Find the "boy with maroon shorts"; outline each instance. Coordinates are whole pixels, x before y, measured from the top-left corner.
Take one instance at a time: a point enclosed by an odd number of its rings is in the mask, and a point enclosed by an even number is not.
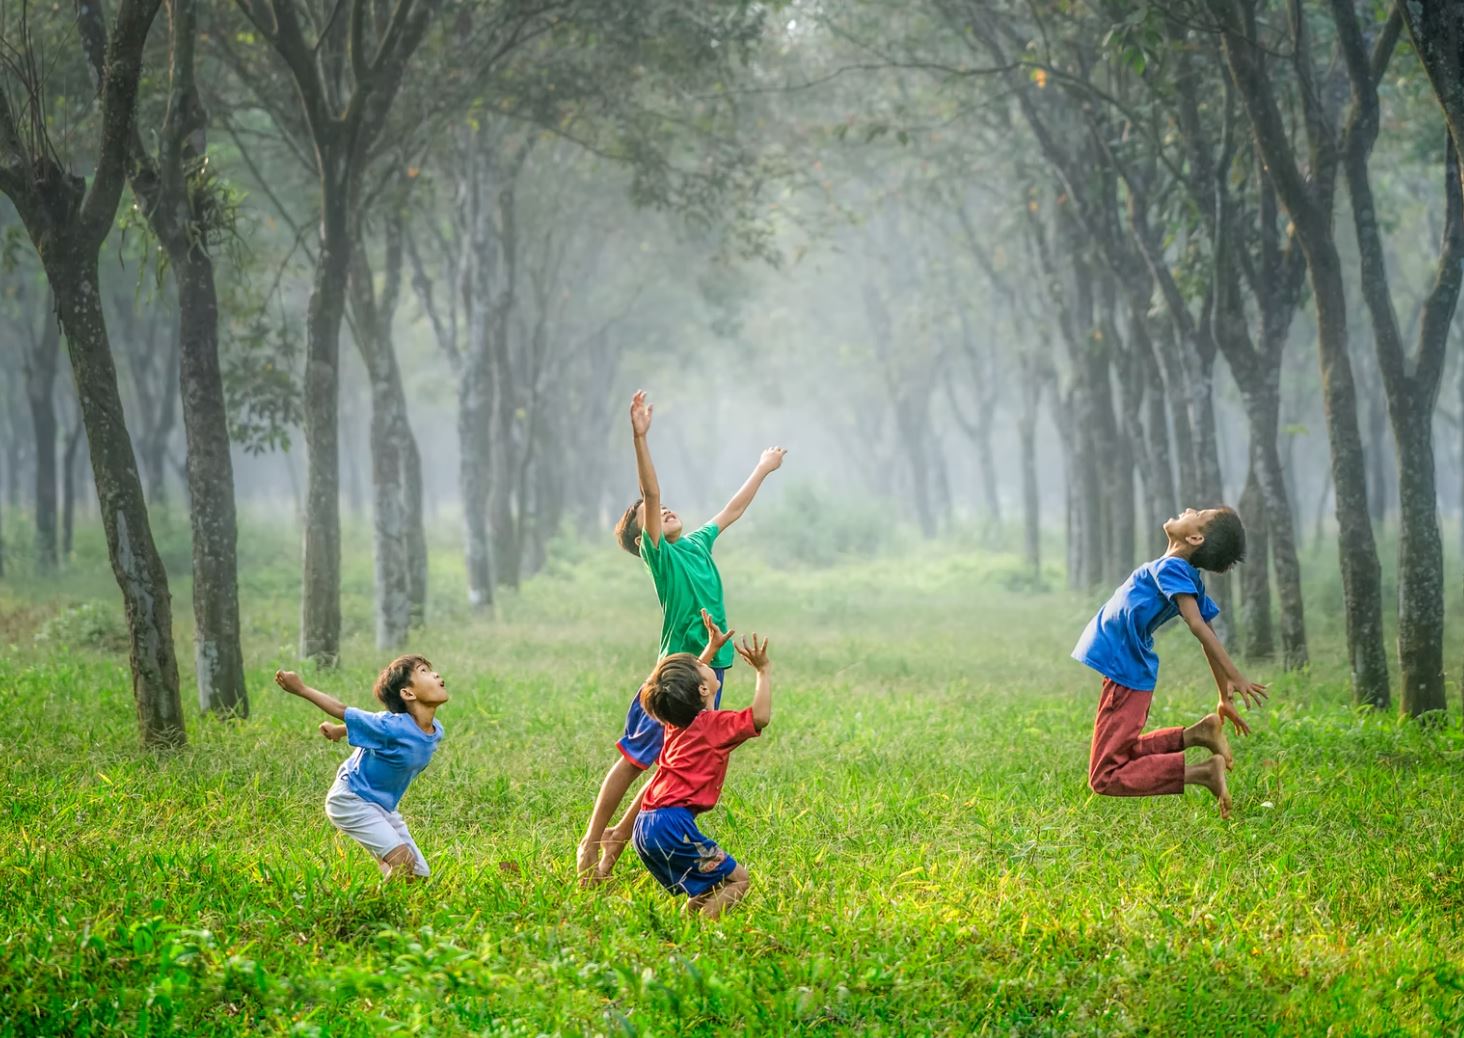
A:
[[[1209,624],[1220,610],[1206,594],[1200,570],[1223,573],[1245,558],[1245,532],[1239,516],[1229,507],[1197,511],[1191,508],[1163,524],[1169,545],[1163,556],[1136,569],[1087,626],[1071,655],[1099,672],[1105,678],[1090,751],[1090,788],[1097,794],[1115,796],[1147,796],[1182,793],[1185,784],[1203,785],[1217,797],[1222,817],[1229,818],[1231,802],[1225,777],[1234,762],[1223,726],[1228,719],[1239,734],[1250,733],[1234,706],[1236,695],[1248,706],[1259,705],[1266,697],[1265,686],[1251,682],[1237,669]],[[1179,615],[1201,644],[1220,693],[1216,710],[1192,725],[1143,732],[1157,681],[1158,660],[1153,647],[1154,632]],[[1201,764],[1186,766],[1183,750],[1190,746],[1206,747],[1213,755]]]

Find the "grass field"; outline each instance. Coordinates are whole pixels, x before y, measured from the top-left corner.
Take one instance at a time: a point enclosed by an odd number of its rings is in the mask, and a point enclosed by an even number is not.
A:
[[[383,886],[367,854],[331,830],[321,804],[344,750],[314,733],[321,715],[270,685],[274,668],[297,665],[296,543],[258,528],[245,541],[243,593],[253,717],[227,726],[190,712],[188,748],[159,756],[139,751],[124,656],[105,649],[119,600],[94,531],[87,531],[70,574],[45,584],[0,582],[0,684],[8,698],[0,776],[0,1029],[19,1034],[595,1034],[1438,1035],[1464,1032],[1464,746],[1457,722],[1430,730],[1349,708],[1330,582],[1312,587],[1313,671],[1299,676],[1250,667],[1275,693],[1250,739],[1236,742],[1235,819],[1222,823],[1208,793],[1130,802],[1090,796],[1084,766],[1099,682],[1066,656],[1095,602],[1066,592],[1013,590],[1014,561],[953,544],[814,571],[766,564],[732,535],[720,552],[734,626],[770,634],[775,662],[773,725],[734,755],[724,797],[704,827],[752,871],[753,893],[722,921],[686,920],[629,854],[608,887],[585,893],[573,883],[573,849],[634,687],[653,661],[658,623],[648,578],[610,545],[562,546],[550,571],[502,603],[496,621],[471,618],[457,603],[460,563],[446,545],[433,556],[433,623],[414,643],[448,678],[444,745],[402,804],[435,876],[417,887]],[[1152,724],[1188,723],[1215,699],[1193,639],[1171,629]],[[354,633],[341,671],[306,678],[363,707],[383,655]],[[348,538],[347,627],[369,633],[369,541]],[[182,580],[174,598],[186,685],[191,681],[191,616]],[[729,673],[725,705],[744,706],[753,691],[749,669]],[[178,529],[165,538],[174,573],[187,573]],[[1449,663],[1464,654],[1454,622]]]

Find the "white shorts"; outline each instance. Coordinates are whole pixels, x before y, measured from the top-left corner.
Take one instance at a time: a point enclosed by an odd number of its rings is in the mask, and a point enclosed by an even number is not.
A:
[[[410,847],[414,856],[413,872],[420,877],[428,876],[430,871],[424,857],[415,843],[400,814],[368,801],[351,791],[344,781],[338,780],[327,794],[325,809],[327,816],[337,828],[357,841],[375,856],[385,872],[387,868],[381,860],[391,851],[404,844]]]

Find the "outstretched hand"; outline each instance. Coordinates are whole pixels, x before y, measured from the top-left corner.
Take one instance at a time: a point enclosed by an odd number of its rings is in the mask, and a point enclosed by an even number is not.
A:
[[[1268,698],[1267,686],[1242,677],[1240,681],[1228,681],[1226,685],[1226,698],[1232,698],[1237,695],[1247,707],[1258,707]]]
[[[298,674],[292,671],[278,670],[274,677],[275,682],[285,691],[297,695],[303,694],[306,686]]]
[[[632,429],[635,436],[642,437],[646,436],[651,425],[653,413],[653,404],[647,403],[647,396],[644,390],[637,390],[632,399],[630,414]]]
[[[780,467],[788,450],[778,446],[768,448],[762,452],[759,462],[759,468],[765,472],[772,472]]]
[[[730,640],[735,633],[731,628],[724,633],[718,626],[708,610],[702,608],[701,615],[708,637],[708,649],[714,655]]]
[[[1215,711],[1221,717],[1222,731],[1224,722],[1228,720],[1232,725],[1237,734],[1244,735],[1250,734],[1251,728],[1241,717],[1234,707],[1232,700],[1228,695],[1222,695]]]
[[[770,668],[770,660],[767,652],[768,640],[764,637],[760,642],[758,636],[754,633],[751,637],[751,644],[745,636],[735,650],[756,671],[761,673]]]

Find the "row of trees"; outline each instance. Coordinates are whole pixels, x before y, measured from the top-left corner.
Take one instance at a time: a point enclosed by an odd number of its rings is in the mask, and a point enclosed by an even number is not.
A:
[[[208,146],[210,127],[222,124],[262,193],[276,198],[290,155],[311,192],[298,211],[276,203],[314,267],[306,320],[302,411],[307,462],[301,652],[325,663],[337,659],[340,639],[339,386],[341,327],[349,315],[370,378],[379,638],[393,644],[422,611],[425,591],[420,468],[390,334],[408,255],[412,282],[442,328],[442,347],[459,359],[471,598],[485,608],[493,599],[484,524],[488,484],[481,469],[494,464],[501,564],[511,576],[542,544],[522,535],[529,506],[552,517],[555,489],[508,477],[544,439],[538,426],[526,429],[515,393],[531,397],[528,423],[550,426],[531,399],[543,389],[544,344],[556,315],[550,299],[565,253],[539,257],[517,243],[513,183],[544,130],[630,169],[635,201],[706,217],[744,186],[752,166],[733,139],[718,137],[716,103],[690,94],[738,65],[759,33],[759,13],[741,4],[583,4],[240,0],[231,11],[187,0],[119,0],[110,19],[99,3],[78,4],[73,21],[55,10],[7,14],[6,82],[0,112],[0,191],[10,200],[42,269],[71,361],[111,561],[126,607],[134,690],[145,743],[179,743],[184,737],[167,576],[157,551],[122,404],[101,289],[100,255],[127,190],[164,258],[178,312],[179,373],[192,531],[198,686],[203,707],[228,715],[248,712],[239,646],[235,505],[219,339],[220,301],[215,255],[236,234],[239,203]],[[411,181],[429,163],[456,192],[458,215],[410,206]],[[656,107],[667,102],[689,105],[700,124],[684,127]],[[705,138],[715,164],[684,161],[690,139]],[[255,398],[244,407],[251,421],[281,413],[277,403]],[[413,61],[426,46],[433,60],[414,78]],[[380,241],[382,277],[374,273],[372,242]],[[165,6],[166,31],[153,26]]]
[[[1399,522],[1398,660],[1404,710],[1418,715],[1444,706],[1442,554],[1433,437],[1452,414],[1464,458],[1464,376],[1456,412],[1439,409],[1464,247],[1453,104],[1460,53],[1443,5],[1273,4],[1241,0],[1110,6],[944,0],[802,4],[372,0],[124,0],[1,14],[0,190],[14,207],[2,308],[24,369],[32,442],[37,564],[54,566],[79,472],[89,466],[130,633],[133,680],[145,742],[183,739],[167,577],[152,539],[148,507],[181,482],[190,512],[199,700],[222,715],[248,712],[239,643],[234,448],[267,452],[300,427],[304,455],[301,653],[328,664],[340,655],[342,337],[364,371],[379,644],[400,644],[428,604],[421,416],[446,404],[418,372],[450,372],[469,604],[481,610],[545,562],[547,538],[565,522],[594,523],[606,506],[612,386],[636,347],[670,357],[690,323],[759,362],[751,393],[808,416],[875,495],[903,499],[926,536],[938,535],[967,482],[994,537],[1009,497],[1020,503],[1026,562],[1039,578],[1051,428],[1063,474],[1068,579],[1077,588],[1121,581],[1174,509],[1240,494],[1253,560],[1237,590],[1246,651],[1302,667],[1310,656],[1301,580],[1301,495],[1335,505],[1349,657],[1359,703],[1391,702],[1375,522],[1393,488]],[[76,388],[74,422],[57,412],[58,345],[65,340]],[[1327,430],[1327,472],[1309,475],[1298,426]],[[1225,472],[1232,414],[1244,424],[1244,480]],[[1387,421],[1393,463],[1364,433]]]
[[[971,237],[973,268],[990,284],[984,301],[1053,340],[1054,353],[1043,359],[1013,358],[1027,401],[1060,370],[1053,398],[1068,468],[1070,574],[1082,586],[1120,581],[1136,560],[1138,537],[1181,504],[1224,500],[1215,421],[1216,364],[1223,359],[1243,401],[1251,448],[1241,504],[1252,539],[1252,561],[1241,589],[1248,651],[1269,655],[1277,626],[1284,663],[1304,666],[1308,650],[1292,492],[1280,451],[1281,374],[1298,313],[1309,307],[1328,442],[1353,687],[1358,702],[1385,707],[1391,697],[1380,570],[1357,399],[1355,301],[1360,298],[1395,449],[1399,522],[1398,660],[1404,710],[1415,715],[1444,708],[1442,553],[1434,456],[1436,413],[1460,282],[1461,214],[1458,142],[1439,105],[1458,89],[1458,30],[1439,5],[1265,4],[1250,0],[1113,6],[932,0],[895,18],[879,7],[851,6],[834,16],[836,34],[857,56],[899,76],[906,92],[871,124],[919,135],[907,175],[940,195],[951,168],[956,182],[934,210]],[[972,168],[996,181],[1020,219],[982,230],[961,216]],[[1436,240],[1425,254],[1416,238],[1387,232],[1420,196]],[[1039,321],[1017,301],[1020,285],[1044,285],[1047,311]],[[932,115],[960,125],[930,148]],[[1373,160],[1384,125],[1393,138],[1387,166]]]

